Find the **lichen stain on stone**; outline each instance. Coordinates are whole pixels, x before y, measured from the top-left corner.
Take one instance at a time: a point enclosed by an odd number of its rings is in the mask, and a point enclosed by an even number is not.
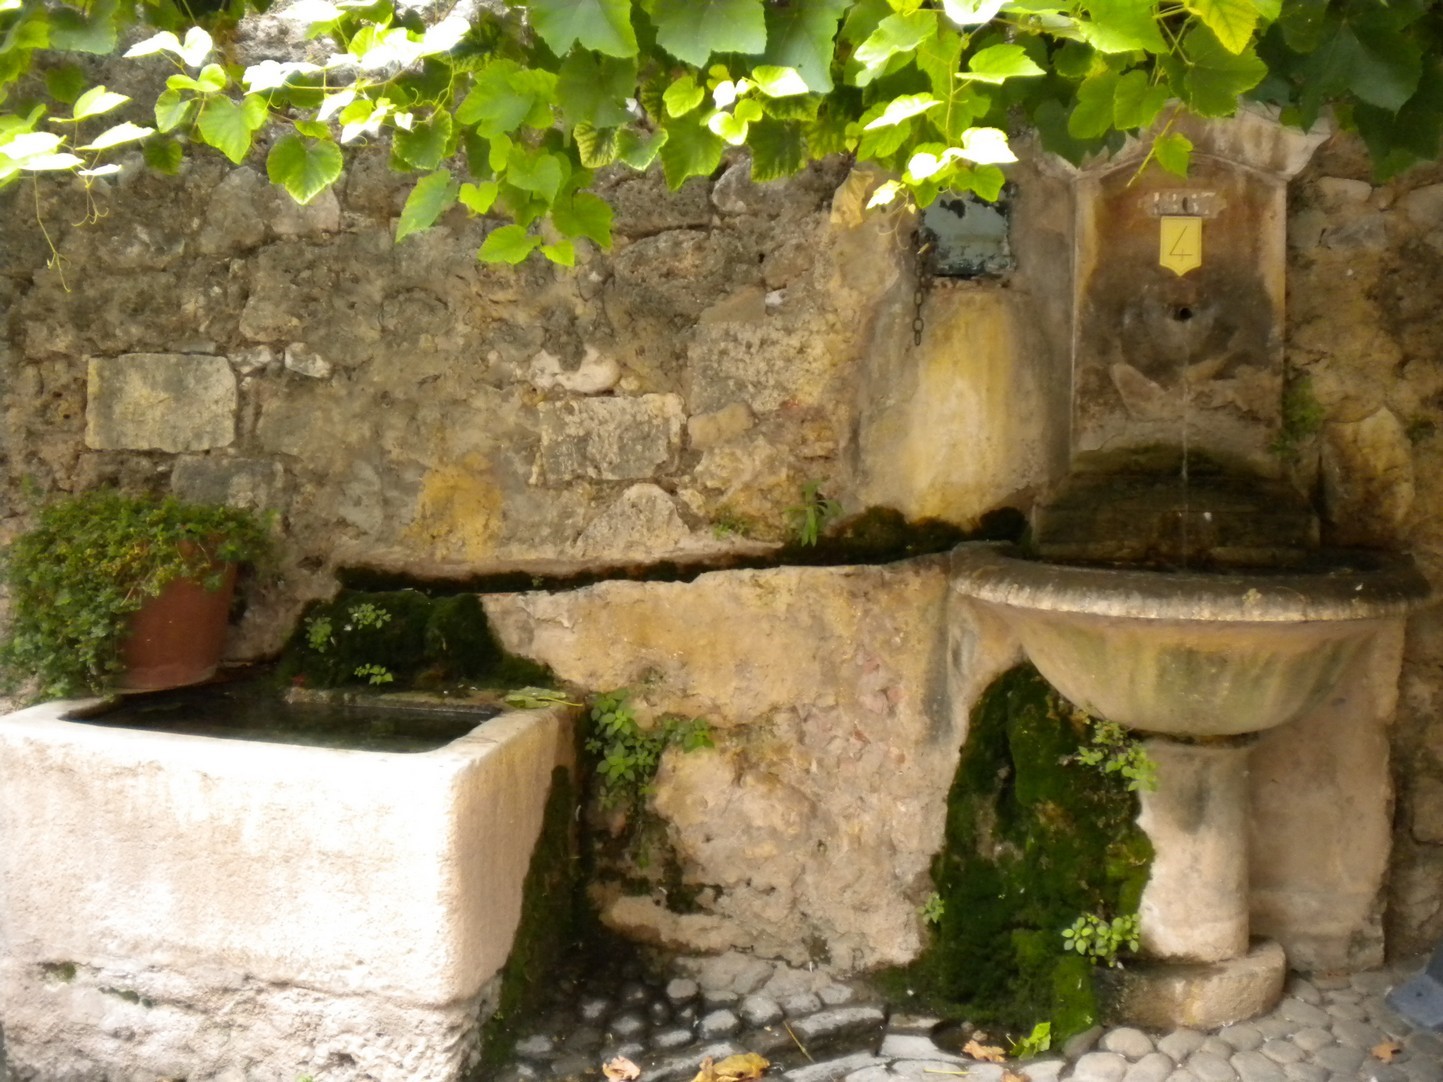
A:
[[[404,539],[425,545],[434,558],[480,561],[492,554],[502,530],[504,515],[503,493],[487,465],[475,456],[468,456],[459,464],[430,469],[423,477],[414,520],[404,533]]]

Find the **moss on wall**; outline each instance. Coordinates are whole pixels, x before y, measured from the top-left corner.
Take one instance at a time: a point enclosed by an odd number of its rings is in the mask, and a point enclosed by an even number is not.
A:
[[[437,686],[460,681],[483,681],[498,687],[552,684],[555,677],[543,666],[506,654],[492,636],[479,598],[472,593],[433,597],[416,589],[384,591],[344,590],[333,600],[312,607],[298,626],[287,647],[281,669],[282,679],[323,688],[367,683],[369,677],[359,670],[380,666],[390,675],[392,687]]]
[[[469,1075],[476,1082],[493,1077],[498,1067],[509,1059],[522,1026],[533,1016],[545,996],[548,979],[567,955],[578,949],[575,940],[582,925],[575,829],[576,792],[570,772],[564,767],[555,768],[541,829],[523,886],[522,914],[510,954],[502,970],[498,1007],[482,1028],[480,1061]]]
[[[1136,912],[1151,860],[1151,845],[1136,823],[1137,802],[1121,777],[1071,761],[1088,739],[1087,719],[1058,696],[1031,666],[1020,666],[1001,676],[977,703],[949,797],[945,844],[934,862],[933,878],[943,906],[931,944],[919,961],[902,974],[907,986],[930,1000],[964,1005],[972,1018],[1026,1029],[1038,1020],[1049,1019],[1058,1038],[1082,1031],[1096,1021],[1098,1008],[1089,961],[1064,950],[1063,932],[1084,912],[1110,917]]]

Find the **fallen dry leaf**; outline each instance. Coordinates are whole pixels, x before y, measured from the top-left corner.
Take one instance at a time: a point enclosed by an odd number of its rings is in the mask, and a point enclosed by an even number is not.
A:
[[[980,1044],[978,1040],[974,1039],[969,1041],[962,1047],[962,1053],[975,1059],[992,1063],[1003,1063],[1006,1059],[1006,1051],[1000,1047]]]
[[[1029,1076],[1015,1072],[1005,1068],[1000,1082],[1030,1082]]]
[[[747,1082],[760,1078],[770,1065],[769,1061],[756,1053],[742,1053],[729,1056],[715,1063],[710,1056],[702,1061],[701,1069],[691,1082]]]
[[[635,1063],[623,1056],[617,1056],[604,1064],[602,1070],[605,1077],[612,1082],[632,1082],[640,1078],[641,1070]]]
[[[1402,1045],[1393,1041],[1386,1041],[1373,1047],[1371,1053],[1373,1057],[1385,1063],[1389,1063],[1404,1050]]]

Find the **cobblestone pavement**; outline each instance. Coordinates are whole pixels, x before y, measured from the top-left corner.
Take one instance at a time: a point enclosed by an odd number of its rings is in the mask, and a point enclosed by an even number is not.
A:
[[[678,959],[662,977],[647,977],[638,962],[559,982],[544,1020],[518,1042],[515,1058],[497,1082],[601,1079],[601,1063],[622,1054],[641,1067],[641,1082],[691,1082],[704,1058],[754,1051],[771,1062],[764,1080],[791,1082],[944,1082],[949,1077],[983,1082],[1443,1082],[1443,1036],[1413,1026],[1384,1003],[1386,991],[1420,970],[1425,959],[1346,977],[1291,977],[1283,1000],[1272,1014],[1210,1033],[1187,1029],[1153,1034],[1130,1027],[1094,1030],[1039,1058],[1002,1064],[982,1062],[961,1054],[969,1029],[886,1004],[864,984],[838,983],[826,975],[731,954],[716,959]]]

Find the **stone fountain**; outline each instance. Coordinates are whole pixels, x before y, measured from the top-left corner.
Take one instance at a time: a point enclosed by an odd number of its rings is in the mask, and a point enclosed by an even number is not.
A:
[[[1159,1027],[1221,1025],[1270,1010],[1281,994],[1288,959],[1278,942],[1252,936],[1249,887],[1249,759],[1258,734],[1296,721],[1323,705],[1428,594],[1428,585],[1407,557],[1371,552],[1327,552],[1319,547],[1319,521],[1275,454],[1282,427],[1285,181],[1304,165],[1319,139],[1285,131],[1265,117],[1250,113],[1231,122],[1198,124],[1187,132],[1197,149],[1187,181],[1140,169],[1142,148],[1077,174],[1074,190],[1076,233],[1070,472],[1034,509],[1032,552],[964,545],[954,557],[954,590],[1003,622],[1041,673],[1070,700],[1139,734],[1157,767],[1158,789],[1141,795],[1140,824],[1154,842],[1156,857],[1139,912],[1144,963],[1117,979],[1118,1012],[1135,1023]]]

